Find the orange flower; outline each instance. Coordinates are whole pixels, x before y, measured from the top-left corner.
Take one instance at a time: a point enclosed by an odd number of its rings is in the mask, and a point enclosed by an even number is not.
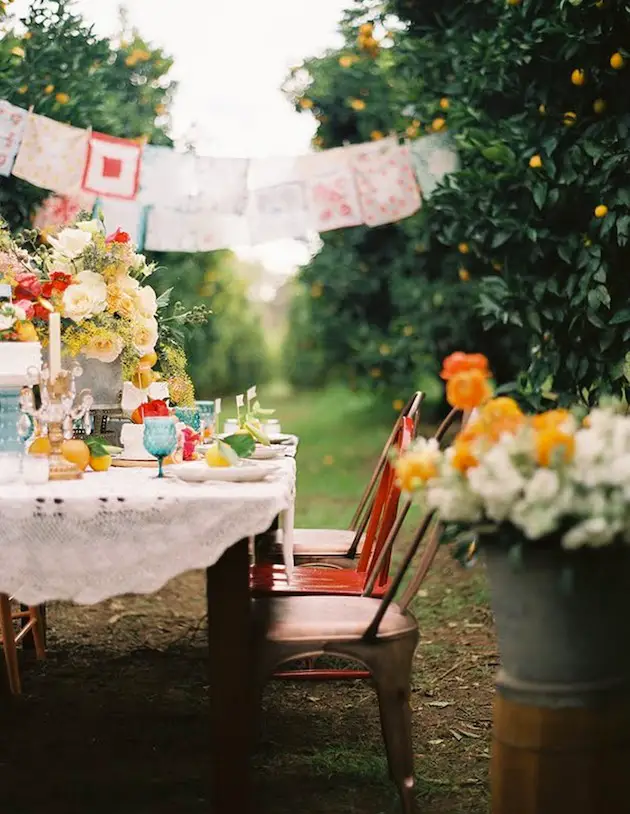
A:
[[[456,373],[448,379],[446,393],[448,402],[453,408],[464,410],[471,410],[483,404],[490,399],[492,392],[487,380],[487,373],[477,368]]]
[[[437,476],[438,472],[435,453],[425,450],[418,452],[410,452],[399,458],[395,465],[396,478],[398,487],[404,492],[411,492],[417,489],[429,480]]]
[[[541,413],[541,414],[531,417],[531,424],[535,430],[541,430],[554,429],[558,428],[566,422],[570,418],[571,414],[566,409],[557,409]]]
[[[464,474],[469,469],[478,466],[478,460],[473,452],[471,442],[459,438],[455,441],[454,448],[454,454],[451,463],[453,467]]]
[[[555,427],[549,427],[538,432],[535,442],[536,448],[536,457],[537,461],[540,466],[547,467],[556,462],[562,462],[567,463],[572,459],[575,451],[575,440],[573,436]]]
[[[525,422],[525,418],[518,405],[512,398],[502,397],[490,401],[481,410],[480,422],[483,426],[484,435],[490,442],[495,443],[505,434],[515,434]]]
[[[478,370],[482,372],[486,378],[490,376],[488,359],[481,354],[468,354],[461,352],[455,352],[443,360],[443,368],[440,374],[442,379],[447,380],[456,374],[473,370]]]

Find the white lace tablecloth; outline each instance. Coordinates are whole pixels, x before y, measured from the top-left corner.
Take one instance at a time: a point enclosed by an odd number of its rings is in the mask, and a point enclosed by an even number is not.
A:
[[[157,479],[152,469],[113,469],[106,473],[86,473],[82,481],[52,482],[39,486],[20,484],[0,485],[0,592],[10,594],[26,604],[37,604],[53,600],[70,600],[83,604],[92,604],[114,596],[129,593],[154,593],[172,578],[186,571],[213,565],[228,548],[240,540],[266,531],[278,514],[285,514],[285,529],[292,530],[295,489],[295,460],[285,457],[270,478],[260,483],[209,482],[193,485],[173,479]],[[285,546],[285,562],[292,565],[292,545]]]

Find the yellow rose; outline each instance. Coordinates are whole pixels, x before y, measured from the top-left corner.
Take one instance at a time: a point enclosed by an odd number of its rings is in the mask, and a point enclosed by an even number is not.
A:
[[[132,342],[139,355],[143,356],[153,352],[158,338],[158,325],[155,318],[146,319],[141,317],[137,319],[132,332]]]
[[[89,340],[82,350],[85,357],[94,359],[108,364],[114,362],[119,356],[123,349],[124,344],[122,338],[113,333],[108,335],[97,336]]]

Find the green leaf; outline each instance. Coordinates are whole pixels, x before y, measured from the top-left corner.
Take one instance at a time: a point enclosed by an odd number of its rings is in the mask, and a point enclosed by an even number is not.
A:
[[[231,448],[241,458],[247,458],[251,456],[255,450],[256,444],[255,440],[249,433],[245,434],[234,434],[223,439],[223,442]]]
[[[630,322],[630,308],[624,308],[617,311],[609,321],[609,325],[618,325]]]
[[[174,288],[171,287],[163,292],[157,299],[157,305],[158,309],[164,308],[169,305],[172,293]]]
[[[536,184],[532,189],[532,195],[538,209],[542,209],[544,205],[546,199],[547,193],[547,187],[542,184]]]

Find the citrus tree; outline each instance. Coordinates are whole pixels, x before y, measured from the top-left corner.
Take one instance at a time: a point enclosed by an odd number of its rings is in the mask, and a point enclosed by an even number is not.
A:
[[[121,137],[144,138],[156,144],[171,144],[167,133],[168,109],[175,87],[168,76],[173,61],[159,49],[150,47],[137,31],[129,32],[115,42],[95,35],[90,25],[74,10],[70,1],[33,0],[24,18],[7,30],[0,40],[0,98],[59,121]],[[11,176],[0,185],[0,213],[13,229],[27,226],[34,209],[49,193]]]

